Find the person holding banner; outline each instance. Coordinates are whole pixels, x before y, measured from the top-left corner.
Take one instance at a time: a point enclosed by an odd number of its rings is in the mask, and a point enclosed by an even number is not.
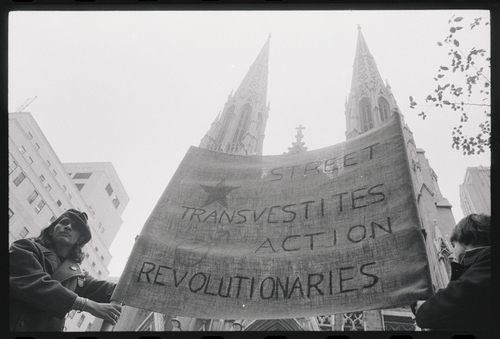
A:
[[[490,224],[490,216],[483,214],[470,214],[461,220],[456,226],[452,232],[450,239],[457,262],[452,262],[452,272],[450,281],[447,287],[438,291],[426,301],[419,301],[411,307],[416,317],[416,322],[419,327],[435,330],[488,330],[493,328],[495,322],[492,316],[491,269]]]
[[[63,331],[66,315],[70,310],[85,311],[115,325],[121,313],[121,306],[109,303],[116,284],[109,282],[95,279],[86,272],[81,270],[80,265],[84,257],[82,248],[91,238],[91,233],[87,221],[87,214],[73,209],[69,209],[42,231],[40,237],[15,241],[11,246],[9,252],[10,265],[9,288],[9,318],[10,331],[14,332],[23,331]]]

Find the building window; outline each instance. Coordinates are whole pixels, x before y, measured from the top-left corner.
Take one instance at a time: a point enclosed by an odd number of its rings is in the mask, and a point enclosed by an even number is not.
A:
[[[82,324],[85,318],[85,315],[82,314],[77,324],[77,327],[81,327]]]
[[[33,164],[33,159],[31,157],[27,157],[29,158],[29,161],[28,161],[30,165]]]
[[[250,121],[250,115],[252,111],[252,109],[251,105],[247,103],[242,108],[240,114],[239,119],[235,133],[233,139],[233,143],[242,141],[242,140],[244,136],[248,130],[248,128]]]
[[[22,172],[13,180],[15,181],[13,181],[16,186],[19,186],[22,181],[26,178],[26,176],[24,172]]]
[[[38,196],[39,195],[37,191],[35,189],[33,192],[27,199],[30,204],[33,203],[33,202]]]
[[[106,187],[106,190],[109,196],[111,196],[111,195],[113,192],[113,190],[110,184],[109,183]]]
[[[54,169],[52,172],[55,177],[57,174],[57,173]]]
[[[55,221],[55,219],[56,219],[54,215],[50,218],[50,219],[49,223],[53,223],[51,222]]]
[[[9,207],[9,220],[14,214],[14,213]]]
[[[42,210],[45,205],[46,204],[44,200],[41,200],[37,205],[35,208],[35,210],[37,214]]]
[[[14,160],[11,164],[9,161],[9,174],[11,174],[18,166],[16,162]]]
[[[47,163],[47,167],[50,167],[51,165],[50,161],[48,160],[45,162]]]
[[[77,183],[76,186],[79,191],[81,191],[81,190],[85,184],[83,184]]]
[[[47,191],[50,191],[51,189],[51,185],[49,184],[48,183],[46,187]]]
[[[89,325],[88,323],[86,331],[90,331],[92,325],[93,324],[89,322]]]
[[[104,261],[104,256],[101,256],[101,260]]]
[[[25,238],[26,236],[29,232],[29,230],[27,228],[23,227],[23,229],[19,234],[19,238]]]
[[[89,258],[90,254],[89,256],[89,253],[86,253],[85,257],[86,255],[86,258]]]
[[[9,176],[18,166],[17,162],[16,162],[13,157],[9,152]]]
[[[222,143],[225,136],[227,130],[229,130],[229,125],[234,113],[235,107],[235,105],[232,105],[226,112],[221,126],[219,138],[218,138],[220,143]]]
[[[60,207],[62,204],[60,200],[57,200],[57,205]]]
[[[98,275],[101,276],[102,274],[102,272],[100,271],[98,271]]]
[[[38,143],[35,143],[35,146],[37,150],[41,148],[40,147]]]
[[[68,198],[71,200],[72,199],[72,195],[68,193]]]
[[[355,312],[344,314],[343,315],[343,330],[346,331],[364,331],[364,324],[363,313],[362,311],[360,312]]]
[[[76,310],[71,310],[68,314],[68,318],[73,319],[74,316],[76,312]]]
[[[43,174],[39,176],[40,179],[43,183],[45,181],[45,177],[43,175]]]
[[[23,154],[26,152],[26,148],[25,150],[24,146],[21,146],[19,149],[20,153]]]
[[[333,322],[332,320],[333,316],[328,315],[325,315],[321,316],[316,316],[316,318],[318,322],[319,327],[321,331],[332,331],[333,329]]]
[[[389,104],[385,98],[381,97],[378,100],[379,111],[380,115],[380,120],[383,121],[387,120],[389,118],[389,114],[390,110]]]
[[[261,127],[263,124],[263,120],[262,113],[260,113],[258,114],[258,118],[257,129],[258,133],[261,133]]]
[[[28,133],[28,138],[29,140],[33,139],[33,135],[29,132]]]
[[[86,179],[91,178],[89,177],[93,174],[91,173],[76,173],[73,178],[74,179]]]
[[[64,192],[68,189],[67,188],[64,184],[62,187]]]
[[[359,106],[360,110],[362,131],[365,132],[373,128],[374,127],[373,123],[373,119],[371,109],[370,99],[365,97],[366,98],[361,99]]]
[[[92,266],[95,267],[96,266],[95,262],[92,262]]]
[[[98,247],[95,247],[95,251],[98,252]]]
[[[112,201],[116,209],[117,208],[119,208],[117,207],[121,204],[120,203],[117,197],[115,196]]]

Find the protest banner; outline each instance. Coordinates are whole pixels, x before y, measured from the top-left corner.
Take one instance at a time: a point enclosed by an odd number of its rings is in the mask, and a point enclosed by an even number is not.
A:
[[[140,233],[112,299],[118,303],[171,315],[204,318],[248,319],[285,318],[341,313],[406,305],[418,299],[427,299],[432,291],[430,275],[401,124],[401,117],[396,114],[380,126],[352,139],[330,147],[294,155],[260,156],[239,156],[214,152],[194,147],[190,148]]]

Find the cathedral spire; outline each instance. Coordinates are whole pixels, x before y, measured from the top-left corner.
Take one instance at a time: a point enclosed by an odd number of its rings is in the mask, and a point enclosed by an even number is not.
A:
[[[220,117],[201,141],[200,147],[220,152],[243,155],[261,155],[263,146],[264,134],[268,117],[269,105],[267,101],[268,66],[271,33],[268,38],[257,57],[251,66],[235,93],[229,96]]]
[[[381,77],[375,62],[362,33],[360,25],[358,25],[358,34],[351,86],[350,94],[346,106],[346,137],[349,139],[366,131],[378,125],[389,117],[394,109],[397,109],[397,105],[393,97],[389,86],[385,84]]]

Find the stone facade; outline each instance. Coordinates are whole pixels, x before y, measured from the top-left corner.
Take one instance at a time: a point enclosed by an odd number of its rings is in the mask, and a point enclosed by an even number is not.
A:
[[[491,188],[490,167],[479,166],[477,167],[471,167],[467,168],[463,184],[460,185],[460,201],[463,214],[466,215],[474,213],[478,214],[483,213],[491,216]]]
[[[449,264],[451,249],[448,239],[455,222],[451,209],[451,204],[441,195],[436,175],[425,156],[425,150],[417,148],[411,129],[405,124],[402,115],[404,130],[403,132],[407,147],[408,157],[412,171],[413,186],[421,218],[421,229],[425,238],[433,285],[435,289],[444,288],[449,280],[450,271]],[[359,26],[358,28],[358,38],[350,93],[346,105],[345,115],[346,119],[346,138],[349,139],[366,132],[382,123],[396,112],[400,112],[399,108],[388,83],[383,81]],[[411,312],[407,306],[399,309],[364,311],[362,319],[364,330],[412,330],[416,329]]]

